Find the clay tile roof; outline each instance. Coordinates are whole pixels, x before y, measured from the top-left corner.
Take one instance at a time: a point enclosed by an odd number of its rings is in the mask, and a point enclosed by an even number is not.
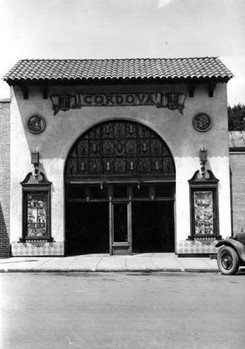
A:
[[[217,79],[221,81],[227,81],[234,76],[217,57],[197,57],[195,58],[150,58],[146,59],[142,58],[134,59],[59,59],[21,60],[4,76],[4,80],[10,84],[14,82],[29,81],[44,81],[51,80],[60,81],[91,80],[100,79],[98,80],[109,79]]]

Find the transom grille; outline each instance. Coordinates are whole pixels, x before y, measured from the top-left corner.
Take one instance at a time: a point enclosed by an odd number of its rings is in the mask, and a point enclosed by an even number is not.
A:
[[[172,156],[167,146],[161,138],[154,132],[147,127],[135,122],[127,121],[108,121],[95,126],[82,135],[74,145],[69,153],[66,165],[66,179],[74,178],[109,177],[119,176],[136,178],[161,176],[174,177],[175,173],[175,168]]]

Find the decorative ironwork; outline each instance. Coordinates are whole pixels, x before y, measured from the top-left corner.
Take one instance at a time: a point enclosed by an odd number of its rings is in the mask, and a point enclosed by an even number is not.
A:
[[[172,156],[167,146],[159,136],[147,127],[135,122],[125,121],[109,121],[94,127],[85,133],[75,144],[72,148],[69,154],[66,165],[66,178],[76,177],[107,176],[132,176],[136,177],[147,176],[166,176],[170,177],[175,175],[175,168]]]

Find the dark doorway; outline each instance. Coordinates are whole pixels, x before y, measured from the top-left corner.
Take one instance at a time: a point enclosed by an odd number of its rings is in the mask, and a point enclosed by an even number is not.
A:
[[[72,202],[67,202],[66,211],[66,255],[74,255],[92,253],[109,253],[109,207],[107,202],[94,203]]]
[[[132,247],[133,253],[156,252],[174,252],[174,232],[173,201],[156,201],[154,202],[133,202],[132,207]]]
[[[161,252],[174,251],[174,223],[175,171],[174,159],[168,146],[160,136],[148,127],[137,122],[125,120],[110,120],[102,122],[92,127],[80,136],[70,149],[65,166],[65,198],[67,205],[65,214],[66,218],[66,254],[102,253],[119,254],[131,254],[133,238],[133,252]]]

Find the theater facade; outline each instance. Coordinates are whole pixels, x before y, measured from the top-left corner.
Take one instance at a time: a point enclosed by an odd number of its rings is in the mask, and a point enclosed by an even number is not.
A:
[[[126,254],[152,252],[174,252],[180,256],[216,254],[215,240],[231,235],[231,211],[227,104],[227,83],[232,75],[219,59],[214,57],[201,58],[68,60],[20,60],[4,78],[11,87],[10,124],[10,242],[12,256],[56,256],[93,253]]]

